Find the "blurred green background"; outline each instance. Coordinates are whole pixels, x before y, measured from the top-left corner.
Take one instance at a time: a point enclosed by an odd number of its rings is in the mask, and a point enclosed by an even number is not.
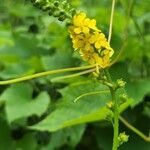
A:
[[[48,77],[40,78],[25,82],[12,85],[0,86],[0,150],[93,150],[110,150],[112,145],[112,127],[110,123],[100,117],[101,122],[87,123],[92,121],[83,121],[87,115],[98,111],[103,108],[110,98],[109,95],[96,95],[84,98],[78,103],[74,104],[73,101],[76,97],[84,93],[104,89],[104,87],[96,82],[91,75],[86,75],[57,82],[51,82],[57,75],[53,75]],[[64,24],[40,10],[35,8],[29,0],[0,0],[0,80],[6,80],[39,72],[49,70],[86,65],[86,63],[81,60],[79,55],[73,50],[67,29]],[[111,67],[110,72],[114,80],[122,77],[127,83],[125,90],[128,96],[132,98],[131,106],[122,114],[133,125],[147,135],[149,134],[150,124],[150,52],[149,48],[150,40],[150,7],[149,9],[150,0],[117,0],[114,18],[113,31],[111,46],[115,49],[115,53],[112,59],[114,60],[119,53],[123,48],[123,51],[117,63]],[[85,11],[89,17],[97,19],[97,25],[108,37],[109,22],[111,7],[111,0],[68,0],[69,3],[79,11]],[[129,142],[121,146],[119,150],[150,150],[150,144],[146,142],[128,129],[120,122],[120,132],[125,131],[129,136]],[[33,130],[29,129],[28,126],[33,126]],[[100,112],[105,117],[106,112]],[[70,123],[66,122],[70,119]],[[72,127],[75,124],[80,124]]]

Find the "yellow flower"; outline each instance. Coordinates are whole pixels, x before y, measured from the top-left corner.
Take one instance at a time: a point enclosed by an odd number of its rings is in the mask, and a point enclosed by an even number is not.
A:
[[[85,34],[89,33],[90,29],[98,30],[96,26],[96,21],[94,19],[90,20],[89,18],[86,18],[86,14],[82,12],[83,13],[80,13],[74,16],[73,19],[74,31],[76,34],[85,33]]]
[[[100,32],[96,32],[91,36],[90,40],[90,43],[93,44],[94,44],[95,48],[98,49],[102,48],[106,48],[110,47],[108,41],[107,43],[107,39],[106,39],[104,34]]]
[[[73,18],[73,24],[69,27],[69,31],[71,39],[72,39],[73,47],[74,48],[79,51],[80,54],[83,59],[83,60],[87,61],[91,64],[96,64],[102,68],[109,66],[110,62],[110,58],[111,58],[114,52],[114,51],[110,46],[105,36],[96,26],[96,22],[93,18],[92,20],[88,18],[87,18],[85,13],[78,13],[80,14],[76,14]]]

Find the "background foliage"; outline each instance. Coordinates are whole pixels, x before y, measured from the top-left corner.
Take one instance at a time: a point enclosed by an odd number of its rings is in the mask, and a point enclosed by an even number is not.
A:
[[[96,82],[91,75],[86,75],[66,80],[54,81],[55,75],[52,76],[36,79],[22,83],[4,86],[0,86],[0,150],[64,150],[84,149],[91,150],[110,150],[112,142],[112,129],[111,124],[107,122],[107,116],[110,112],[105,105],[110,99],[110,95],[106,93],[94,95],[82,98],[78,103],[73,103],[74,99],[84,93],[102,90],[107,88]],[[70,39],[65,25],[37,9],[35,9],[27,0],[0,0],[0,80],[10,79],[43,71],[78,66],[85,65],[76,52],[73,52]],[[149,134],[150,114],[150,68],[150,53],[149,49],[150,37],[150,25],[149,0],[118,0],[115,12],[113,31],[112,46],[115,50],[115,55],[113,59],[117,56],[120,50],[123,49],[123,53],[117,63],[111,67],[110,72],[114,79],[123,78],[127,83],[125,90],[130,98],[125,107],[131,105],[122,115],[136,127],[147,135]],[[111,6],[111,1],[107,0],[69,0],[70,3],[79,10],[83,10],[92,18],[96,18],[98,26],[108,35],[109,22]],[[121,146],[119,150],[142,150],[150,150],[150,144],[145,142],[129,130],[121,123],[120,131],[126,131],[130,136],[129,142]],[[124,106],[122,106],[122,111],[124,110]]]

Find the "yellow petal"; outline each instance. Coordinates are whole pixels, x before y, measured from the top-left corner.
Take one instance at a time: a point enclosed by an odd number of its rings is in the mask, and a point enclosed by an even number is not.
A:
[[[96,26],[96,21],[97,20],[93,19],[89,21],[89,25],[91,28],[95,28]]]
[[[89,43],[93,44],[94,42],[95,44],[96,38],[96,37],[97,36],[93,35],[89,38]]]
[[[83,27],[82,29],[83,33],[88,34],[89,32],[89,28],[87,27]]]
[[[101,43],[100,42],[96,42],[95,44],[95,48],[98,49],[102,48],[101,47]]]
[[[93,47],[88,43],[86,43],[85,47],[84,47],[86,51],[92,51],[93,49]]]
[[[75,28],[74,31],[76,34],[80,34],[81,32],[81,28],[79,27],[77,28]]]
[[[84,21],[84,25],[89,27],[88,24],[89,26],[90,19],[88,18],[87,17]]]
[[[86,14],[85,13],[81,13],[77,15],[75,15],[75,17],[73,19],[73,24],[76,26],[82,26],[85,18],[86,18]]]

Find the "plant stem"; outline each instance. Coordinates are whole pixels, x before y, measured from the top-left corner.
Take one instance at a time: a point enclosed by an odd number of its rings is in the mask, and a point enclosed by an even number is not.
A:
[[[87,66],[79,67],[69,68],[61,69],[49,71],[45,71],[45,72],[38,73],[31,75],[26,76],[14,79],[4,81],[0,81],[0,85],[4,85],[11,84],[24,81],[29,80],[40,77],[49,75],[61,73],[66,72],[76,71],[90,69],[90,68],[94,68],[96,66],[94,65],[91,65]]]
[[[75,102],[76,102],[80,99],[84,97],[98,94],[109,93],[109,90],[105,90],[101,91],[97,91],[85,93],[77,97],[74,101]]]
[[[133,126],[126,120],[122,117],[120,116],[119,118],[122,123],[131,130],[143,139],[147,142],[150,142],[150,137],[148,137],[145,135],[140,131]]]
[[[115,5],[115,0],[112,0],[112,4],[111,13],[110,21],[109,30],[108,42],[110,43],[112,34],[112,30],[113,20]]]
[[[112,94],[112,99],[114,103],[114,126],[113,124],[114,132],[113,142],[113,146],[112,150],[117,150],[118,148],[118,141],[119,127],[119,113],[118,106],[119,108],[118,104],[118,100],[116,98],[115,94],[115,90],[112,88],[110,88],[111,96]]]
[[[114,87],[109,86],[109,89],[111,94],[112,100],[114,104],[114,120],[113,124],[114,122],[113,127],[114,132],[113,139],[113,146],[112,150],[117,150],[118,148],[118,143],[119,145],[118,141],[119,127],[119,111],[118,100],[116,98],[116,89],[115,91]],[[105,72],[106,76],[107,76],[107,80],[113,84],[111,78],[110,74],[109,73],[108,68]]]
[[[94,68],[95,69],[91,69],[80,72],[73,74],[64,76],[56,77],[52,79],[51,78],[51,82],[54,82],[66,79],[72,78],[86,74],[94,72],[96,69]]]
[[[112,100],[114,103],[114,127],[113,125],[114,130],[113,145],[113,146],[112,150],[117,150],[118,148],[118,142],[119,126],[119,113],[118,106],[118,102],[116,98],[115,93],[116,92],[114,88],[115,87],[109,87],[112,98]],[[111,13],[110,21],[109,32],[108,41],[110,44],[112,33],[113,19],[115,7],[115,2],[117,1],[113,0],[112,0],[112,4]],[[109,81],[111,82],[111,78],[109,73],[107,69],[106,74],[106,75]]]
[[[124,51],[127,44],[128,32],[128,25],[131,17],[133,5],[134,5],[134,0],[130,0],[128,5],[127,8],[128,9],[126,17],[126,21],[123,33],[123,43],[120,49],[119,53],[116,57],[111,63],[110,66],[114,65],[117,61],[118,62],[122,55]]]

